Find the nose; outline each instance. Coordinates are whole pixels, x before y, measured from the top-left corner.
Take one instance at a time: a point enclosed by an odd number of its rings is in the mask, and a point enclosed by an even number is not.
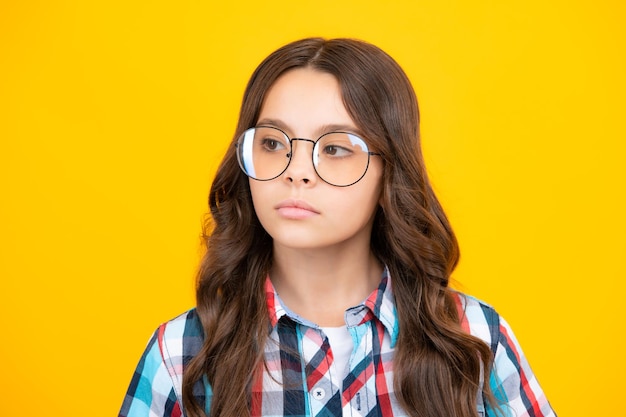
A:
[[[283,175],[284,179],[291,183],[297,183],[301,182],[307,185],[315,183],[317,177],[312,160],[312,153],[314,145],[314,142],[308,139],[293,138],[291,144],[291,158],[288,166]]]

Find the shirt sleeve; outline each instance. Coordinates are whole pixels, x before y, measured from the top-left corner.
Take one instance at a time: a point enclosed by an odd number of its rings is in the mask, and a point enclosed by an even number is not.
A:
[[[119,413],[119,417],[181,417],[180,406],[177,400],[173,383],[163,359],[158,341],[158,330],[150,340],[140,360],[134,373]]]
[[[494,364],[490,377],[490,387],[497,400],[501,405],[501,409],[505,416],[524,417],[556,417],[556,416],[529,365],[516,338],[507,322],[500,316],[499,332],[497,348],[495,355]],[[502,413],[497,413],[493,410],[488,408],[487,415],[491,417],[500,417]]]

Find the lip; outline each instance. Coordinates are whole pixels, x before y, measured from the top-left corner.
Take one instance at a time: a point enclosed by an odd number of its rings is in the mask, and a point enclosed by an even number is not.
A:
[[[314,216],[320,214],[320,212],[312,206],[305,201],[292,199],[288,199],[281,202],[274,207],[282,217],[289,219],[302,219]]]

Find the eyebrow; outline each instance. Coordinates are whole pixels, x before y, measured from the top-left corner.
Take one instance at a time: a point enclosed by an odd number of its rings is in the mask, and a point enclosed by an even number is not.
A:
[[[316,130],[316,134],[320,136],[326,133],[332,132],[343,131],[356,134],[362,136],[362,131],[355,126],[350,124],[326,124],[321,126]],[[280,120],[276,119],[264,118],[257,122],[256,126],[267,126],[276,127],[286,132],[291,136],[292,131],[287,124]]]

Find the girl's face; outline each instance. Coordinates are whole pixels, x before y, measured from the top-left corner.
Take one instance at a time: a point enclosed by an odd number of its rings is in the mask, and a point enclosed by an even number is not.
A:
[[[313,143],[296,139],[292,144],[292,159],[287,169],[277,178],[267,181],[250,180],[252,199],[256,213],[262,225],[273,239],[275,250],[282,247],[296,249],[349,249],[353,244],[369,246],[374,214],[378,205],[382,188],[382,162],[379,156],[371,155],[368,169],[363,178],[355,184],[345,187],[336,187],[325,182],[318,177],[312,162]],[[335,77],[326,73],[307,68],[302,68],[289,71],[281,76],[269,90],[262,107],[257,125],[270,126],[281,129],[291,138],[306,138],[314,141],[322,135],[334,131],[345,131],[362,135],[344,107],[339,85]]]

